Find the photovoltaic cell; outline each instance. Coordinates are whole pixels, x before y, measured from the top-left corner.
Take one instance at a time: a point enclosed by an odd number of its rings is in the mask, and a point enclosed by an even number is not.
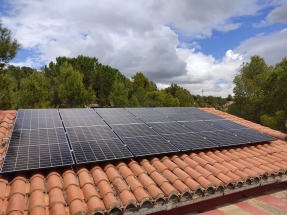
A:
[[[195,121],[191,122],[178,122],[183,125],[187,128],[193,132],[211,131],[224,130],[223,128],[213,124],[214,121]]]
[[[162,136],[178,148],[183,151],[193,150],[211,148],[215,148],[219,146],[213,143],[194,133],[185,133],[183,134],[176,134],[164,135]]]
[[[130,115],[130,113],[124,109],[122,108],[96,108],[94,109],[100,116],[104,117],[102,116],[116,115],[121,116],[126,115]]]
[[[155,108],[154,110],[162,114],[176,114],[180,113],[178,109],[176,108]]]
[[[200,113],[196,114],[197,117],[203,120],[223,120],[225,119],[221,117],[216,115],[205,112],[206,113]]]
[[[174,146],[165,140],[165,139],[158,135],[154,136],[150,136],[140,137],[141,136],[136,137],[126,138],[122,138],[123,142],[125,143],[135,156],[143,156],[148,155],[161,154],[173,152],[178,152],[179,150]]]
[[[112,130],[107,126],[92,126],[90,127],[76,127],[66,128],[66,129],[68,136],[69,139],[71,143],[76,142],[81,142],[97,140],[102,139],[118,139],[118,138]]]
[[[54,117],[50,117],[26,118],[18,118],[18,116],[14,126],[14,130],[25,129],[38,129],[59,128],[63,128],[62,123],[58,114],[58,118]]]
[[[173,120],[164,115],[160,114],[155,114],[149,115],[139,114],[141,115],[136,115],[139,119],[146,123],[150,123],[165,122],[173,122]]]
[[[190,132],[190,131],[179,124],[175,122],[171,122],[169,123],[150,123],[149,126],[150,126],[156,131],[160,134],[171,134],[182,133],[186,133]]]
[[[9,144],[9,147],[21,146],[38,145],[46,145],[58,143],[59,144],[68,144],[63,128],[56,128],[52,129],[43,129],[23,130],[14,130],[11,137]]]
[[[229,146],[245,144],[249,143],[251,143],[245,140],[226,131],[216,131],[214,132],[198,132],[198,134],[206,139],[211,142],[221,147],[222,146]]]
[[[28,119],[33,118],[52,117],[59,118],[59,114],[57,109],[19,109],[17,113],[17,118],[26,118]]]
[[[148,126],[145,124],[129,124],[127,125],[112,125],[112,128],[115,132],[120,138],[130,137],[147,136],[158,135],[157,133]]]
[[[139,120],[139,119],[132,115],[127,112],[130,115],[124,114],[126,115],[103,115],[103,119],[110,125],[117,124],[128,124],[141,123],[143,122]]]
[[[2,170],[2,172],[9,172],[25,170],[36,169],[46,168],[59,166],[72,165],[74,164],[69,148],[67,144],[51,144],[47,145],[32,145],[16,147],[11,147],[9,146]]]
[[[213,121],[207,121],[215,125],[216,126],[218,126],[225,130],[238,129],[244,129],[248,128],[244,126],[237,123],[233,122],[229,120],[217,120]]]
[[[72,117],[70,116],[77,117],[82,117],[86,116],[87,117],[97,115],[97,114],[93,109],[89,108],[76,108],[72,109],[59,109],[60,115],[63,117]]]
[[[228,132],[233,134],[241,138],[246,140],[247,141],[252,143],[268,141],[276,140],[276,138],[270,136],[252,129],[246,128],[246,129],[228,130]]]
[[[124,144],[118,139],[104,139],[106,140],[101,139],[103,140],[99,140],[80,142],[73,142],[72,145],[74,152],[76,156],[76,161],[78,164],[85,163],[110,160],[125,158],[134,157]]]
[[[202,121],[202,119],[198,116],[194,114],[189,114],[183,113],[185,114],[169,114],[168,117],[175,121],[179,122],[192,121]]]
[[[130,113],[134,114],[135,115],[140,114],[144,115],[149,114],[158,114],[158,112],[157,112],[152,108],[126,108],[126,110]]]
[[[106,125],[106,123],[97,115],[92,115],[90,116],[63,116],[62,118],[64,125],[66,128],[71,127],[87,126],[102,125]]]

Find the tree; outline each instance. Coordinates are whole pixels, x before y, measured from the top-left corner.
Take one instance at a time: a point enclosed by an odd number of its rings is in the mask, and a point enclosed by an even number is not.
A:
[[[132,95],[130,99],[129,100],[129,107],[139,107],[139,103],[135,95]]]
[[[56,65],[60,66],[64,64],[66,62],[79,72],[83,75],[83,83],[86,89],[93,85],[95,78],[95,71],[99,64],[98,61],[98,59],[94,57],[91,57],[80,55],[79,56],[75,58],[62,57],[57,57],[56,60]]]
[[[264,114],[264,110],[266,106],[264,102],[265,95],[268,94],[269,89],[266,86],[266,80],[273,68],[268,66],[265,62],[264,59],[258,56],[252,56],[250,63],[243,63],[241,67],[240,74],[236,76],[234,80],[235,86],[233,91],[235,95],[234,96],[235,105],[238,109],[237,113],[241,117],[259,123],[260,121],[260,115]],[[229,113],[233,114],[232,112]]]
[[[59,99],[59,104],[57,104],[61,107],[70,107],[68,108],[77,107],[82,107],[92,102],[93,98],[93,93],[94,95],[92,88],[90,88],[86,90],[82,81],[83,77],[81,73],[73,69],[73,67],[66,62],[61,66],[60,67],[59,71],[59,75],[56,79],[55,83],[57,83],[56,91],[55,92]]]
[[[180,102],[179,102],[178,98],[174,98],[170,93],[164,93],[164,97],[163,106],[166,107],[176,107],[180,106]]]
[[[147,107],[161,107],[163,106],[163,102],[164,98],[163,97],[163,93],[162,93],[158,91],[154,91],[152,92],[148,92],[145,97],[144,106]]]
[[[123,83],[116,79],[112,87],[112,89],[109,96],[109,99],[115,107],[127,107],[129,102],[128,99],[128,90]]]
[[[112,67],[99,64],[97,68],[96,67],[96,72],[94,84],[93,88],[95,92],[97,99],[97,101],[100,106],[104,106],[109,105],[109,96],[113,86],[115,80],[118,79],[118,81],[122,82],[126,87],[127,85],[126,77],[120,73],[118,69],[112,68]]]
[[[18,50],[22,47],[21,46],[17,41],[17,40],[12,38],[12,32],[7,27],[3,27],[2,24],[1,19],[0,21],[0,71],[3,71],[4,66],[17,55]]]
[[[186,107],[193,106],[194,104],[194,99],[192,95],[191,95],[189,91],[181,87],[176,84],[171,84],[171,86],[165,89],[165,92],[170,93],[174,98],[178,98],[181,107]]]
[[[20,83],[20,87],[18,93],[18,107],[21,108],[47,108],[50,106],[49,97],[49,86],[47,81],[43,74],[40,73],[36,71],[34,71],[29,77],[22,79]]]
[[[14,107],[15,94],[14,92],[16,87],[14,83],[12,78],[5,74],[0,74],[0,109],[6,110],[9,109],[13,109]]]
[[[232,101],[233,99],[230,93],[226,99],[228,101]]]
[[[285,125],[287,117],[287,112],[282,110],[278,111],[276,113],[272,115],[264,114],[264,115],[260,117],[260,122],[261,120],[262,125],[270,127],[274,129],[279,130],[285,132],[287,132],[287,129]]]

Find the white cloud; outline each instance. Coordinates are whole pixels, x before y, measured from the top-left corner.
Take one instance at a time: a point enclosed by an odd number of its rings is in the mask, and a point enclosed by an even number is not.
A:
[[[238,29],[242,24],[240,23],[229,23],[227,24],[226,24],[216,27],[216,30],[223,32],[226,32]]]
[[[268,14],[266,18],[262,20],[258,23],[254,23],[253,26],[254,27],[258,27],[258,28],[267,26],[275,23],[279,23],[286,24],[287,22],[287,1],[285,0],[276,0],[278,1],[274,1],[273,3],[276,7]]]
[[[233,50],[237,53],[244,53],[244,61],[248,60],[251,56],[256,55],[258,55],[264,58],[267,64],[272,65],[273,65],[281,61],[283,57],[287,57],[287,28],[284,29],[278,32],[273,32],[272,34],[264,35],[259,35],[255,37],[249,39],[245,41],[236,48]]]
[[[272,24],[277,22],[286,24],[287,22],[287,1],[282,1],[281,5],[277,7],[269,13],[266,19],[268,23]]]
[[[236,49],[227,51],[225,57],[219,60],[210,55],[195,51],[201,50],[200,44],[191,40],[195,38],[207,38],[212,36],[213,30],[228,31],[240,28],[241,24],[232,22],[232,18],[237,17],[256,14],[262,9],[271,5],[270,1],[225,1],[221,0],[213,1],[192,1],[184,0],[180,1],[166,0],[119,1],[115,0],[95,1],[84,0],[80,2],[64,0],[63,1],[53,0],[46,1],[6,0],[5,4],[9,5],[10,10],[0,15],[4,25],[9,27],[13,31],[15,36],[25,49],[31,49],[35,51],[39,58],[27,58],[25,62],[15,64],[34,67],[41,62],[49,63],[59,56],[75,57],[80,54],[99,58],[100,62],[116,67],[128,77],[139,71],[158,84],[159,87],[164,87],[171,83],[177,83],[188,89],[193,93],[200,93],[203,88],[206,95],[210,94],[226,96],[232,92],[232,81],[242,61],[247,59],[253,53],[265,56],[267,50],[278,51],[281,53],[275,53],[273,61],[284,52],[278,40],[272,42],[274,49],[265,45],[258,46],[260,37],[253,38],[243,43]],[[179,34],[188,38],[190,42],[184,43],[177,38]],[[274,37],[265,40],[264,44]],[[253,49],[252,45],[258,48]]]

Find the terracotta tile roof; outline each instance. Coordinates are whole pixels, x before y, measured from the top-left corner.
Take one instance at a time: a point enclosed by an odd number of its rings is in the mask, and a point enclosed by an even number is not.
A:
[[[174,208],[220,196],[263,185],[287,180],[287,153],[286,142],[282,140],[214,150],[202,150],[191,152],[123,160],[112,162],[71,167],[64,169],[55,168],[47,170],[15,173],[10,175],[4,174],[0,175],[0,213],[9,215],[26,214],[32,215],[63,214],[77,215],[82,214],[128,213],[132,212],[140,214],[146,214],[158,211],[170,209],[171,202]],[[5,153],[9,137],[16,112],[12,111],[0,111],[1,158]],[[210,112],[224,117],[281,139],[285,139],[287,135],[213,109],[203,109]]]

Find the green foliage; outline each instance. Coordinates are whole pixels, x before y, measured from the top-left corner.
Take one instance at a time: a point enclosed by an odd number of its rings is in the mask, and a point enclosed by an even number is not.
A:
[[[164,102],[164,97],[162,92],[158,91],[152,91],[154,92],[149,92],[145,95],[144,102],[144,106],[147,107],[162,107]]]
[[[7,27],[3,27],[2,24],[1,19],[0,21],[0,72],[3,71],[4,66],[11,60],[16,56],[17,52],[21,47],[21,46],[17,41],[16,39],[13,39],[11,35],[13,33]]]
[[[173,97],[178,99],[181,107],[187,107],[194,106],[194,99],[192,95],[191,95],[189,91],[181,87],[176,84],[171,84],[171,86],[165,89],[166,94],[167,93],[170,93]]]
[[[0,74],[0,109],[12,109],[14,108],[15,100],[15,94],[14,92],[16,87],[13,81],[13,79],[6,74]]]
[[[139,103],[135,95],[132,95],[128,102],[129,102],[129,107],[139,107]]]
[[[118,70],[109,66],[99,64],[95,72],[95,78],[93,88],[95,92],[97,99],[98,104],[101,106],[105,106],[110,105],[109,98],[111,90],[116,79],[117,79],[122,82],[126,87],[126,80],[125,76],[121,74]]]
[[[127,107],[129,105],[128,96],[128,90],[123,83],[116,79],[112,87],[112,89],[109,96],[109,100],[111,101],[114,107]]]
[[[284,132],[287,132],[287,129],[285,125],[287,118],[287,113],[286,111],[280,110],[281,111],[277,111],[274,115],[269,115],[265,114],[260,117],[260,122],[261,120],[262,125],[273,128],[273,129],[280,130]]]
[[[234,100],[239,110],[240,108],[239,116],[252,121],[259,123],[260,121],[260,117],[264,112],[265,107],[264,100],[265,95],[268,90],[265,84],[266,80],[272,69],[271,67],[268,67],[263,58],[254,55],[251,59],[250,63],[243,63],[239,75],[236,75],[235,80],[234,78],[235,87],[233,91],[235,95]]]
[[[170,93],[164,93],[164,97],[163,104],[164,107],[178,107],[180,106],[180,102],[178,98],[174,98]]]
[[[34,71],[30,76],[21,80],[19,89],[18,94],[18,105],[16,106],[23,108],[47,108],[51,105],[48,99],[49,97],[49,86],[47,81],[43,74],[42,74],[38,72]]]
[[[286,131],[285,122],[287,119],[286,113],[287,107],[287,87],[286,83],[287,77],[287,59],[283,58],[281,62],[274,67],[266,65],[264,59],[254,55],[251,59],[250,63],[244,63],[240,71],[240,74],[236,76],[234,80],[235,85],[234,91],[235,95],[233,100],[235,103],[229,106],[228,111],[230,113],[254,122],[263,124],[277,130]]]
[[[85,88],[83,82],[83,75],[79,72],[73,69],[73,67],[66,62],[61,66],[60,67],[59,72],[59,76],[58,76],[56,81],[58,90],[56,92],[60,102],[58,105],[61,107],[84,107],[87,103],[89,104],[92,100],[92,95],[91,88],[87,90]]]

